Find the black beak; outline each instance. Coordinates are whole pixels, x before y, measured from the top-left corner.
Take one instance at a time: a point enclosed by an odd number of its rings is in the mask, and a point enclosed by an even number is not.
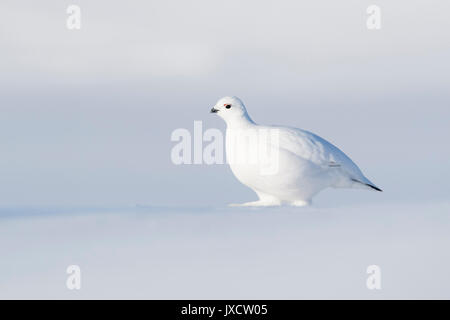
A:
[[[216,113],[220,110],[213,108],[215,107],[213,107],[210,112],[212,113]]]

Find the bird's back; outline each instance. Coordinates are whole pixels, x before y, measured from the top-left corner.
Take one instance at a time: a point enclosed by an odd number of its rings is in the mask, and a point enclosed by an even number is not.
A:
[[[372,184],[362,173],[358,166],[342,151],[331,143],[319,136],[311,132],[297,128],[282,126],[271,126],[267,128],[277,129],[279,136],[279,148],[292,153],[318,166],[324,170],[331,173],[335,172],[340,173],[336,176],[342,175],[343,180],[337,179],[337,187],[346,187],[350,185],[352,179],[368,184]],[[346,181],[347,177],[350,181],[350,183]]]

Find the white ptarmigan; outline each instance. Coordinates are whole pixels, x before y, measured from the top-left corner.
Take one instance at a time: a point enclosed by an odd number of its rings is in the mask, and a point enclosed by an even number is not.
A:
[[[382,191],[364,176],[359,168],[346,154],[326,140],[310,132],[296,128],[281,126],[264,126],[254,123],[249,116],[242,101],[236,97],[224,97],[218,101],[210,111],[219,115],[226,123],[226,157],[233,173],[240,182],[254,190],[259,197],[258,201],[249,202],[232,206],[275,206],[285,204],[297,206],[304,206],[310,204],[312,197],[322,190],[328,187],[343,188],[365,188],[378,191]]]

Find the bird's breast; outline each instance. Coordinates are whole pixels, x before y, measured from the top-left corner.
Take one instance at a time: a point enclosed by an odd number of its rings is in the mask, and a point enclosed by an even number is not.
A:
[[[227,129],[226,138],[226,154],[227,162],[238,179],[245,184],[253,183],[259,181],[268,181],[268,178],[272,177],[280,173],[280,167],[285,159],[278,145],[278,138],[276,130],[268,128],[250,128],[248,129],[235,129],[233,130]]]

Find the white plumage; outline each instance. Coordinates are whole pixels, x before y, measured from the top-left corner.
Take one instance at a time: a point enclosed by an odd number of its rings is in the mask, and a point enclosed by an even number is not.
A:
[[[343,188],[365,188],[382,191],[365,177],[355,163],[339,149],[324,139],[310,132],[295,128],[280,126],[263,126],[255,124],[249,117],[244,105],[238,97],[224,97],[218,101],[211,111],[218,114],[227,123],[226,140],[226,148],[227,160],[230,164],[231,170],[240,182],[249,187],[257,193],[259,200],[242,204],[239,206],[268,206],[286,204],[298,206],[303,206],[311,203],[312,197],[322,190],[328,187]]]

